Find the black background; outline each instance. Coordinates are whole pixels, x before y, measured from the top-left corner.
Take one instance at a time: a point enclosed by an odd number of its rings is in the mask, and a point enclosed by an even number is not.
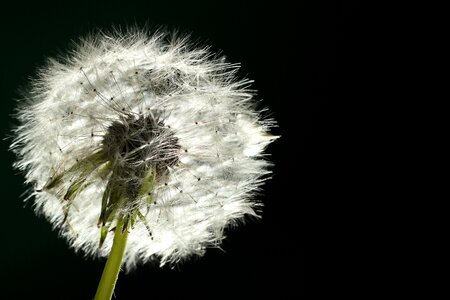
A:
[[[280,127],[273,131],[283,137],[267,149],[275,165],[273,179],[267,182],[261,199],[265,206],[262,219],[228,231],[222,250],[209,249],[204,257],[192,260],[174,269],[152,265],[142,266],[129,274],[121,274],[115,291],[117,299],[213,299],[218,297],[257,298],[274,293],[277,299],[291,299],[303,296],[305,270],[304,255],[309,233],[319,226],[311,215],[311,204],[324,203],[332,186],[327,184],[332,176],[339,176],[333,167],[339,159],[336,149],[344,121],[335,115],[355,93],[347,89],[348,82],[356,83],[357,64],[353,58],[357,56],[359,39],[354,30],[357,4],[350,3],[307,4],[307,1],[297,1],[296,5],[281,1],[266,4],[260,3],[204,1],[112,1],[88,3],[63,1],[48,4],[39,0],[31,4],[14,2],[6,9],[2,8],[1,25],[1,89],[1,136],[5,137],[15,122],[11,116],[20,86],[26,85],[28,79],[48,56],[55,56],[67,49],[71,41],[99,28],[107,29],[114,25],[147,25],[154,28],[162,25],[185,32],[212,46],[213,51],[223,51],[230,62],[242,62],[241,75],[253,79],[263,105],[270,108]],[[1,295],[9,299],[39,298],[44,299],[92,299],[104,265],[104,260],[85,259],[82,253],[74,253],[43,218],[34,215],[32,207],[21,202],[20,197],[24,190],[23,176],[10,168],[15,156],[7,151],[9,141],[1,141],[1,218],[0,275]]]

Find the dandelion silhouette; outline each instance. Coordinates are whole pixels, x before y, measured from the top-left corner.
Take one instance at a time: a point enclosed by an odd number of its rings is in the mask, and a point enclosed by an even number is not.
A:
[[[122,264],[129,269],[151,260],[159,259],[161,266],[168,262],[174,264],[194,254],[202,255],[206,247],[219,245],[224,236],[224,228],[247,215],[256,215],[260,205],[254,197],[269,172],[263,151],[275,137],[268,133],[275,121],[262,117],[262,112],[255,108],[252,91],[248,89],[250,81],[235,78],[238,66],[210,53],[206,48],[191,47],[187,38],[172,36],[162,33],[149,34],[138,29],[125,32],[101,33],[80,41],[68,56],[60,59],[50,59],[31,83],[31,87],[16,113],[21,124],[15,130],[15,137],[11,148],[19,157],[14,166],[25,172],[26,182],[34,187],[30,193],[37,212],[43,214],[54,225],[76,250],[82,250],[88,255],[109,257],[104,273],[109,272],[108,265],[114,254],[116,268]],[[114,286],[115,278],[107,284]]]

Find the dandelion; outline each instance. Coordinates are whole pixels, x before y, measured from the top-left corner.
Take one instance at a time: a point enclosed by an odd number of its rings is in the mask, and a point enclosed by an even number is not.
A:
[[[162,33],[150,34],[143,31],[131,30],[127,32],[100,33],[80,41],[66,58],[52,59],[39,71],[17,112],[20,124],[14,131],[15,135],[11,148],[19,156],[15,167],[25,172],[26,181],[31,187],[28,199],[33,199],[36,211],[46,217],[75,250],[80,250],[90,256],[109,257],[102,279],[115,268],[115,279],[122,262],[126,270],[151,260],[159,259],[161,265],[167,263],[174,264],[193,255],[202,255],[206,247],[217,246],[224,237],[224,228],[235,223],[246,215],[257,215],[260,205],[254,197],[269,172],[263,151],[275,137],[268,133],[274,122],[262,116],[263,112],[256,109],[249,81],[236,79],[237,65],[228,63],[221,57],[211,54],[207,48],[193,48],[186,38],[170,36]]]

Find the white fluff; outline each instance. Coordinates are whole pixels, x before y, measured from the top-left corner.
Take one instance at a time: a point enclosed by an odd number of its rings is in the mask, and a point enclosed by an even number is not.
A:
[[[155,180],[152,205],[138,199],[138,206],[151,230],[152,239],[144,223],[138,221],[130,232],[124,259],[125,268],[160,257],[161,264],[168,262],[175,263],[193,254],[202,255],[206,246],[217,246],[223,238],[224,228],[246,215],[258,215],[255,211],[260,205],[253,197],[268,173],[268,164],[261,153],[274,138],[268,131],[274,124],[273,120],[263,118],[254,106],[248,80],[237,80],[235,76],[238,66],[230,64],[203,49],[191,47],[186,38],[170,37],[161,33],[150,35],[141,31],[130,31],[126,33],[99,34],[79,43],[66,58],[56,60],[52,59],[38,73],[17,112],[21,125],[15,129],[15,138],[11,147],[20,157],[14,166],[25,172],[26,182],[34,186],[31,192],[37,212],[43,213],[76,250],[82,250],[89,255],[108,256],[114,234],[109,234],[103,246],[99,249],[100,230],[97,224],[101,208],[101,200],[107,181],[95,172],[90,178],[92,183],[75,197],[69,206],[66,221],[64,210],[66,204],[60,192],[42,190],[49,179],[71,168],[76,162],[102,148],[102,138],[113,121],[124,122],[123,113],[137,117],[155,113],[178,140],[179,150],[169,149],[178,159],[178,164],[167,167],[167,176]],[[158,144],[157,151],[150,152],[144,159],[150,166],[166,145],[165,136],[161,134],[150,142]],[[71,183],[64,182],[61,189],[67,189]]]

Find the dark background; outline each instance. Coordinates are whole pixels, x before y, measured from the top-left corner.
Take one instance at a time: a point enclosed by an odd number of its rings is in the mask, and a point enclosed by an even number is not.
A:
[[[311,203],[324,203],[333,186],[326,184],[332,176],[339,176],[334,166],[339,159],[336,149],[344,121],[335,113],[343,108],[347,100],[358,95],[347,87],[349,82],[355,83],[357,64],[354,60],[358,52],[358,35],[354,32],[357,3],[309,4],[305,1],[295,1],[296,5],[276,0],[272,4],[219,1],[112,1],[87,3],[62,1],[47,4],[41,1],[29,4],[15,2],[2,9],[1,23],[0,72],[1,136],[6,137],[15,121],[11,117],[20,86],[26,85],[28,79],[48,56],[54,56],[64,51],[72,40],[100,28],[107,29],[114,25],[164,26],[186,32],[212,46],[213,51],[223,51],[230,62],[242,62],[241,75],[253,79],[263,105],[270,108],[280,127],[273,131],[283,137],[267,149],[275,165],[273,179],[267,182],[261,199],[265,206],[262,219],[229,231],[221,250],[209,249],[204,257],[187,262],[174,270],[153,265],[142,266],[129,274],[121,274],[116,289],[117,299],[213,299],[217,297],[258,298],[274,293],[277,299],[291,299],[303,296],[305,270],[304,263],[304,251],[310,234],[320,225],[312,216]],[[15,156],[7,151],[9,141],[1,141],[1,219],[0,274],[1,296],[10,299],[38,298],[47,299],[92,299],[104,265],[104,260],[85,259],[81,253],[74,253],[43,218],[35,216],[31,205],[23,205],[20,195],[25,191],[22,176],[10,168]],[[312,261],[312,270],[317,265]]]

